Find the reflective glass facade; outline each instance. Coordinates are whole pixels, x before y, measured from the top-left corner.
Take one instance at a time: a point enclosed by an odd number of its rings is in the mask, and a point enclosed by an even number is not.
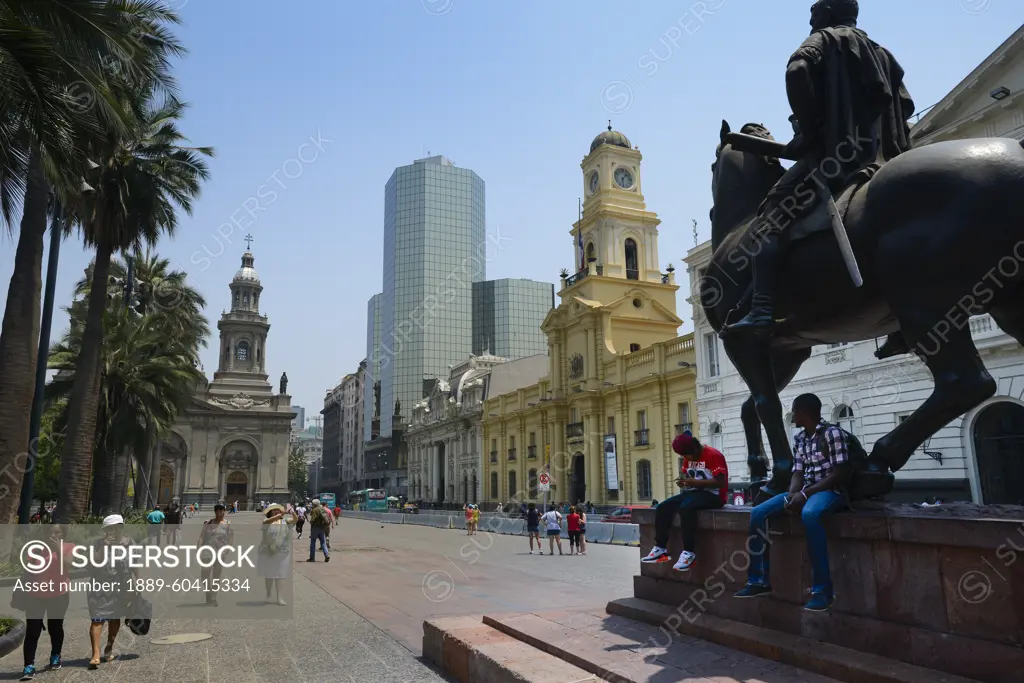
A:
[[[363,441],[369,441],[371,437],[371,427],[374,410],[374,382],[380,378],[380,370],[377,363],[380,357],[379,349],[381,337],[381,307],[384,294],[373,295],[368,301],[367,322],[367,365],[366,370],[363,374],[363,384],[361,388],[363,395]]]
[[[554,286],[548,283],[524,279],[501,279],[473,284],[473,353],[479,355],[487,352],[511,360],[548,352],[546,335],[541,331],[540,326],[554,304]]]
[[[412,404],[421,398],[423,378],[448,376],[448,366],[466,360],[472,349],[472,285],[486,278],[485,183],[471,170],[456,167],[443,157],[435,156],[395,169],[385,188],[383,291],[380,314],[381,338],[374,357],[379,362],[381,382],[381,435],[391,435],[395,402],[400,399],[404,416],[409,419]]]

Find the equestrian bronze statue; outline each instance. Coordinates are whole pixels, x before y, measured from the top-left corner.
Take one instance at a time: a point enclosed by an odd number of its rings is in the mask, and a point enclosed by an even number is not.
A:
[[[997,386],[980,361],[968,324],[970,316],[989,312],[1002,330],[1024,344],[1024,150],[1016,139],[977,139],[943,142],[911,149],[906,121],[914,109],[895,58],[856,28],[856,0],[820,0],[811,8],[813,33],[791,59],[786,74],[796,136],[788,145],[778,144],[761,124],[746,124],[737,135],[724,120],[713,170],[712,261],[699,283],[702,308],[752,395],[741,408],[752,480],[763,484],[768,470],[761,443],[762,423],[773,455],[772,479],[764,485],[767,494],[787,491],[792,467],[792,453],[779,396],[817,345],[888,338],[879,357],[914,352],[932,372],[934,392],[910,417],[876,442],[856,487],[863,496],[885,494],[892,486],[895,473],[934,432],[995,394]],[[779,158],[798,162],[786,172]]]

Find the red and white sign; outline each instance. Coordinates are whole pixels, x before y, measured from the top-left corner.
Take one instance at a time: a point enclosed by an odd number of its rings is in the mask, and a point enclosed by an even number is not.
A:
[[[543,492],[550,490],[550,475],[545,472],[541,472],[538,476],[538,491]]]

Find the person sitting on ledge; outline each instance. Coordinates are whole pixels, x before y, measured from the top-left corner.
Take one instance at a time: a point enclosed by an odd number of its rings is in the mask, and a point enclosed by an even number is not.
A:
[[[677,511],[680,516],[683,539],[683,550],[673,569],[680,571],[688,571],[696,559],[695,549],[697,530],[697,513],[701,510],[721,508],[727,502],[728,474],[727,465],[724,455],[715,448],[704,446],[687,431],[673,439],[672,449],[682,457],[680,478],[676,482],[682,492],[656,505],[655,522],[655,544],[649,554],[642,559],[642,563],[660,563],[672,561],[667,548],[671,526]]]
[[[769,549],[765,544],[768,534],[768,519],[784,511],[800,515],[804,526],[812,572],[811,598],[804,606],[808,611],[826,611],[833,605],[834,592],[830,574],[826,533],[821,523],[822,516],[845,506],[845,499],[839,490],[849,471],[848,442],[845,431],[821,419],[821,401],[814,393],[797,396],[792,405],[793,423],[804,430],[795,436],[793,472],[789,492],[775,496],[751,510],[749,548],[751,556],[747,585],[734,595],[739,598],[754,597],[770,593]]]

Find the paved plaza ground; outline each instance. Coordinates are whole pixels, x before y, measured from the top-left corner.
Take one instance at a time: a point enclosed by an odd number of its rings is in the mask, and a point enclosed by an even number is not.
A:
[[[332,562],[305,563],[309,546],[306,535],[295,544],[294,618],[290,620],[156,620],[148,637],[135,637],[125,628],[119,638],[120,659],[93,672],[86,670],[89,652],[86,620],[67,620],[64,670],[37,674],[37,681],[71,682],[144,681],[259,683],[274,681],[361,683],[396,683],[446,680],[421,660],[422,621],[432,617],[532,612],[583,611],[599,616],[608,600],[632,595],[632,578],[638,569],[638,548],[591,544],[586,557],[529,556],[526,538],[481,533],[468,538],[464,531],[343,519],[333,531]],[[744,678],[695,677],[682,680],[692,683],[758,683],[780,683],[810,680],[809,676],[786,666],[735,653],[736,660],[744,662]],[[20,649],[0,660],[0,681],[18,679],[23,661]],[[157,637],[206,632],[213,638],[192,644],[158,645],[150,642]],[[729,661],[732,651],[695,640],[695,655]],[[45,632],[39,646],[38,663],[45,663],[49,645]],[[239,522],[259,522],[254,512],[230,516]]]

